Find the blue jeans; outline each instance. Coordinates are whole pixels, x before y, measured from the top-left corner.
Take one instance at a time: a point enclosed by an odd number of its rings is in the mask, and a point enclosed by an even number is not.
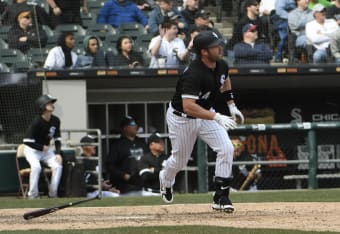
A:
[[[318,49],[314,52],[313,57],[313,63],[325,63],[327,60],[327,53],[326,49]]]
[[[278,26],[278,31],[277,31],[279,35],[280,40],[278,44],[276,53],[275,58],[276,61],[281,61],[282,57],[282,51],[283,49],[288,36],[288,21],[282,21]]]
[[[295,46],[298,47],[304,47],[304,48],[306,47],[306,43],[307,39],[306,35],[301,35],[296,38]]]

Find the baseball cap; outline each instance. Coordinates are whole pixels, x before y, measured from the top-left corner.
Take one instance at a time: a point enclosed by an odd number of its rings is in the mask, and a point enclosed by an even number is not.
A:
[[[203,9],[200,9],[202,10],[198,10],[195,14],[195,16],[194,14],[195,19],[199,17],[204,18],[202,19],[206,19],[209,18],[210,14],[211,13]]]
[[[322,4],[319,3],[317,4],[313,7],[312,13],[313,11],[313,14],[317,12],[321,12],[326,9]]]
[[[248,7],[253,5],[257,5],[260,3],[256,0],[246,0],[245,5],[245,7]]]
[[[156,133],[151,134],[147,141],[149,145],[150,144],[153,142],[155,142],[159,143],[163,141],[163,139],[162,139],[160,134],[158,132],[154,132]]]
[[[85,135],[87,136],[82,137],[80,141],[80,143],[85,143],[83,144],[88,143],[94,143],[95,141],[94,137],[89,135]]]
[[[130,116],[125,116],[122,120],[120,124],[121,129],[122,128],[126,126],[137,126],[137,125],[134,119]]]
[[[223,42],[218,36],[215,32],[208,30],[200,32],[194,39],[193,44],[193,48],[197,54],[198,53],[199,53],[201,49],[205,49],[217,46],[218,45],[223,45]]]
[[[250,24],[247,24],[242,27],[242,33],[248,32],[255,31],[257,30],[257,26],[253,24],[249,23]]]

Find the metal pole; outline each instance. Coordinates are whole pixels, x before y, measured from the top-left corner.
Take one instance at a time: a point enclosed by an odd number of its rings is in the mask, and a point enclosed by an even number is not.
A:
[[[206,156],[207,149],[206,144],[200,139],[198,139],[197,142],[197,154],[198,174],[198,192],[200,193],[204,193],[208,192],[208,184],[207,179],[208,181],[207,171],[208,167],[207,166],[207,154]]]
[[[308,132],[308,140],[309,160],[309,169],[308,188],[311,189],[317,189],[318,187],[318,182],[316,176],[317,175],[318,159],[316,151],[316,136],[315,131],[314,129],[310,129]]]

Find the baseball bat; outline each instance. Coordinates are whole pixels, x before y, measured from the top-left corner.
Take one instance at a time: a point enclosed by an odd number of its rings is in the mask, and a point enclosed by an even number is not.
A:
[[[74,202],[70,202],[66,204],[61,205],[48,208],[39,209],[37,210],[25,213],[23,216],[25,220],[29,220],[38,217],[48,214],[52,213],[65,208],[70,207],[83,203],[97,199],[99,199],[99,195],[95,197],[86,199]]]

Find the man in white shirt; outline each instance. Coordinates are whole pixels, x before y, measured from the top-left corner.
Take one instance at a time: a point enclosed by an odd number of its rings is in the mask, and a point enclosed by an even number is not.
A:
[[[167,67],[175,67],[179,66],[180,62],[184,62],[192,47],[192,42],[189,43],[188,48],[185,47],[183,40],[177,37],[178,30],[176,22],[172,21],[167,21],[161,25],[160,30],[160,34],[152,39],[149,45],[149,51],[152,57],[150,64],[150,68]]]
[[[316,4],[313,9],[314,20],[306,24],[306,33],[307,39],[311,42],[313,46],[316,50],[313,54],[313,62],[318,63],[327,62],[327,48],[329,47],[330,39],[330,35],[338,29],[338,23],[333,19],[326,19],[326,8],[320,4]]]

